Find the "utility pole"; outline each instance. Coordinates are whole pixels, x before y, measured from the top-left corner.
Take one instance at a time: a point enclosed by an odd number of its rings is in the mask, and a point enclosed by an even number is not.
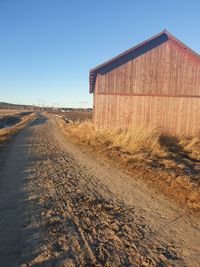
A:
[[[80,108],[86,111],[87,107],[87,103],[88,104],[86,101],[83,101],[79,102],[79,104]]]
[[[38,104],[39,108],[43,113],[44,107],[44,99],[38,99]]]
[[[54,110],[54,107],[57,111],[59,108],[59,103],[55,102],[56,103],[52,103],[53,107]]]

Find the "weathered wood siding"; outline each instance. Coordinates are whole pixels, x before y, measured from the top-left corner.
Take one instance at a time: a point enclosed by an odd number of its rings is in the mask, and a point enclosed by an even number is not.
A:
[[[198,60],[188,52],[184,53],[182,48],[175,44],[173,40],[169,40],[161,45],[130,61],[104,74],[98,74],[98,93],[122,93],[149,94],[194,95],[200,95],[200,65]]]
[[[200,118],[200,98],[189,98],[181,97],[177,98],[173,97],[139,96],[107,95],[99,95],[95,99],[95,116],[94,120],[96,129],[110,128],[115,129],[121,128],[122,129],[138,127],[153,128],[157,129],[162,132],[172,134],[196,135],[200,134],[200,128],[199,124]]]
[[[124,64],[105,73],[98,73],[96,80],[94,94],[94,119],[96,128],[131,128],[138,126],[153,128],[158,128],[163,131],[172,134],[180,134],[193,135],[200,134],[200,62],[190,52],[186,51],[172,40],[169,40],[164,43],[136,58]]]

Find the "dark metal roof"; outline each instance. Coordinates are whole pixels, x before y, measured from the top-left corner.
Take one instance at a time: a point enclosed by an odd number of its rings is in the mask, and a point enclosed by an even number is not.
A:
[[[200,61],[200,55],[195,52],[180,41],[172,35],[166,30],[163,30],[163,31],[150,38],[143,42],[129,49],[115,57],[105,62],[90,70],[89,77],[89,83],[90,87],[89,92],[92,93],[94,89],[97,74],[100,73],[104,74],[105,73],[129,61],[139,56],[156,47],[167,41],[167,40],[172,39],[180,46],[191,53],[192,54]]]

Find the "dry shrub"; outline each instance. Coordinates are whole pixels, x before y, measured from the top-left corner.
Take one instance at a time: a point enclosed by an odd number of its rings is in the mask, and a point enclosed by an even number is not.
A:
[[[66,124],[65,120],[63,119],[58,119],[57,117],[57,121],[59,125],[59,126],[64,132],[65,134],[73,137],[77,139],[79,139],[80,142],[90,145],[95,145],[97,141],[96,138],[97,138],[96,133],[94,127],[94,123],[93,125],[92,121],[87,120],[83,122],[78,122]]]
[[[88,144],[89,145],[95,145],[95,144],[97,141],[97,133],[95,132],[94,125],[91,121],[88,120],[81,123],[78,123],[70,124],[68,127],[69,130],[72,135],[75,136],[84,143]]]
[[[107,139],[111,143],[111,147],[117,147],[121,148],[121,150],[129,152],[135,154],[133,153],[138,153],[142,152],[150,154],[152,156],[162,156],[166,155],[166,151],[162,148],[159,142],[159,135],[155,130],[151,130],[142,128],[134,128],[136,129],[126,130],[117,131],[115,130],[108,130],[102,131],[102,134],[103,138]]]
[[[189,153],[190,156],[195,159],[200,160],[200,137],[194,137],[192,138],[181,138],[179,144],[182,145],[183,149],[188,153]]]
[[[76,137],[82,142],[91,145],[106,145],[110,148],[117,148],[121,150],[121,151],[125,151],[133,154],[142,152],[147,153],[152,156],[157,156],[161,157],[166,155],[165,149],[160,145],[159,141],[160,135],[155,131],[142,128],[138,128],[129,130],[107,130],[95,131],[93,122],[88,120],[81,123],[68,124],[66,131],[68,133],[72,136]]]

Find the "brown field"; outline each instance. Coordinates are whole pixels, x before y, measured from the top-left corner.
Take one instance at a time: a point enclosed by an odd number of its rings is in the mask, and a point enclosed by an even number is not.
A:
[[[80,110],[81,111],[77,110],[79,111],[75,111],[61,112],[54,111],[52,112],[47,112],[49,113],[61,116],[66,119],[74,121],[84,121],[90,119],[92,119],[92,111],[88,111]]]
[[[27,110],[13,109],[0,109],[0,117],[8,115],[11,115],[18,114],[18,113],[27,111]]]
[[[200,179],[199,175],[200,171],[200,137],[190,138],[163,136],[153,130],[151,131],[143,129],[135,129],[127,131],[113,131],[109,130],[95,131],[92,121],[87,121],[80,123],[76,123],[66,124],[64,120],[58,119],[59,125],[67,136],[71,138],[80,144],[86,145],[99,155],[103,156],[108,160],[123,168],[130,173],[137,173],[145,182],[163,193],[171,199],[174,199],[192,211],[200,211]]]
[[[19,121],[18,121],[14,124],[9,127],[5,128],[1,128],[0,131],[0,144],[5,141],[9,139],[8,138],[24,127],[28,122],[29,120],[33,119],[35,115],[34,113],[31,113],[27,115],[21,117]],[[10,113],[9,115],[13,114],[17,114],[15,113]],[[5,111],[4,114],[8,115]]]

